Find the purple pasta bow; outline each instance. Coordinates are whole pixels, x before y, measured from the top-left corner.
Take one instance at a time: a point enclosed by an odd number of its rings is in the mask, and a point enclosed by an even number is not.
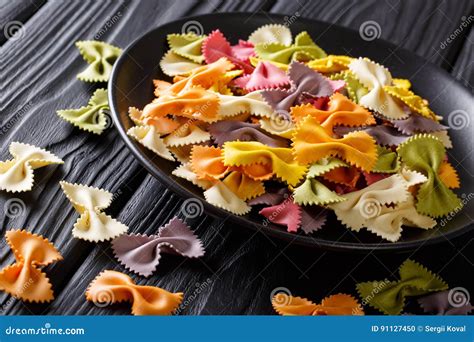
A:
[[[176,216],[164,226],[160,228],[157,235],[127,234],[122,235],[113,240],[112,245],[114,254],[119,261],[130,270],[146,277],[150,276],[155,270],[159,263],[162,252],[166,253],[177,254],[185,257],[196,258],[204,255],[204,249],[201,242],[187,225]]]
[[[289,90],[275,89],[264,90],[261,93],[265,101],[278,113],[288,113],[282,115],[288,120],[292,119],[289,114],[291,106],[299,105],[320,97],[327,97],[333,94],[336,89],[340,88],[341,84],[336,81],[332,81],[302,63],[294,61],[290,65],[288,71],[288,75],[291,82],[291,87]]]
[[[218,146],[222,146],[227,141],[257,141],[263,144],[274,147],[289,147],[289,140],[280,137],[272,135],[260,128],[258,124],[230,120],[228,121],[220,121],[209,126],[209,131],[213,139]]]
[[[425,312],[427,313],[439,315],[466,315],[471,312],[474,308],[469,301],[469,295],[466,289],[462,288],[454,288],[452,289],[443,291],[428,295],[418,299],[418,302]]]

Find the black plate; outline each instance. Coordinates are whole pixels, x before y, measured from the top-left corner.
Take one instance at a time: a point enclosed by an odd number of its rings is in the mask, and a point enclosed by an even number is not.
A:
[[[132,152],[150,173],[174,191],[185,198],[195,197],[203,199],[202,190],[182,179],[172,176],[171,172],[178,164],[160,158],[127,136],[126,132],[133,124],[127,114],[129,105],[141,108],[153,99],[153,89],[152,80],[156,78],[170,79],[160,71],[159,61],[167,50],[166,35],[170,33],[181,33],[184,26],[195,20],[202,26],[206,34],[218,27],[233,44],[239,39],[245,39],[257,28],[266,24],[288,22],[288,18],[280,15],[264,14],[220,13],[180,19],[156,28],[136,40],[129,46],[115,63],[109,83],[109,100],[115,123],[121,137]],[[402,251],[416,248],[422,245],[445,241],[472,228],[474,200],[472,176],[474,171],[472,153],[473,144],[472,119],[471,124],[461,130],[451,130],[450,134],[455,147],[449,151],[450,159],[460,175],[462,187],[458,194],[465,194],[466,206],[458,213],[433,229],[427,231],[415,228],[406,228],[399,242],[393,243],[387,242],[366,231],[355,234],[350,232],[337,221],[332,213],[324,228],[310,236],[288,233],[282,227],[273,225],[264,226],[262,217],[254,210],[248,215],[241,217],[234,215],[211,205],[203,200],[204,207],[207,213],[222,218],[228,217],[235,225],[260,230],[266,234],[305,245],[335,250],[356,251]],[[449,74],[410,52],[399,48],[392,44],[382,40],[364,41],[356,31],[317,21],[299,18],[289,26],[294,36],[301,31],[308,31],[318,45],[331,54],[347,54],[355,57],[366,56],[388,67],[394,77],[407,78],[412,82],[414,91],[429,101],[433,110],[447,119],[448,114],[456,110],[470,113],[473,107],[473,101],[471,93],[452,78]]]

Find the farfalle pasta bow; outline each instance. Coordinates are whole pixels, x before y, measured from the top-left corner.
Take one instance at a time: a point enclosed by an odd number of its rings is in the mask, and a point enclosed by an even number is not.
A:
[[[170,315],[176,310],[182,301],[183,297],[183,293],[172,293],[158,287],[138,285],[127,275],[116,271],[106,270],[99,274],[90,284],[86,292],[86,299],[102,306],[110,304],[124,302],[124,301],[132,303],[131,311],[133,315]]]
[[[77,78],[83,81],[90,82],[104,82],[108,81],[114,62],[118,58],[122,51],[121,49],[105,42],[97,41],[79,41],[75,44],[84,59],[89,65],[87,68],[77,75]]]
[[[260,91],[266,102],[277,112],[283,114],[286,112],[287,119],[290,120],[289,112],[292,106],[299,105],[311,99],[330,96],[342,84],[334,83],[320,74],[301,63],[297,62],[292,62],[288,70],[288,75],[291,85],[291,89],[272,89]]]
[[[405,305],[405,297],[418,296],[447,289],[448,285],[438,275],[434,274],[420,264],[408,259],[399,268],[399,281],[391,281],[387,280],[358,283],[356,287],[362,302],[368,304],[386,314],[391,315],[396,315],[401,313]]]
[[[443,162],[446,152],[444,147],[441,141],[434,137],[429,135],[418,135],[411,138],[398,147],[397,151],[403,163],[409,168],[422,173],[428,178],[427,182],[423,183],[420,187],[416,195],[417,202],[416,207],[417,211],[422,214],[434,217],[440,217],[462,207],[462,203],[455,193],[445,185],[439,175],[439,170]]]
[[[344,201],[345,199],[329,189],[322,183],[315,178],[321,176],[337,169],[348,166],[345,163],[335,158],[323,158],[318,162],[311,165],[308,171],[306,180],[299,186],[294,189],[294,202],[303,205],[319,205],[324,206],[333,203]]]
[[[255,47],[255,51],[258,56],[263,59],[285,64],[289,64],[292,60],[311,60],[326,57],[326,53],[313,41],[307,32],[302,32],[295,37],[294,44],[289,46],[276,42],[269,42],[257,43]]]
[[[338,294],[329,296],[323,299],[320,304],[316,304],[305,298],[292,296],[285,293],[277,293],[272,299],[272,305],[274,309],[278,314],[287,316],[330,315],[364,315],[364,312],[359,302],[353,297],[347,294]]]
[[[109,110],[107,91],[106,89],[97,89],[91,97],[87,105],[76,109],[72,109],[58,110],[57,113],[61,118],[79,128],[83,130],[97,134],[101,134],[106,128],[109,120],[112,120],[103,112]]]
[[[315,118],[308,116],[298,125],[293,136],[293,148],[296,160],[303,164],[307,164],[315,162],[326,157],[338,157],[350,164],[360,168],[366,171],[370,171],[375,165],[377,158],[377,150],[375,142],[371,136],[364,132],[352,132],[339,139],[332,137],[318,122]]]
[[[404,171],[400,174],[394,175],[376,182],[363,189],[345,194],[340,196],[345,200],[338,203],[331,204],[329,208],[333,209],[340,221],[349,228],[355,231],[360,231],[361,227],[366,227],[370,231],[389,241],[397,241],[400,237],[403,224],[417,227],[427,229],[434,227],[437,223],[429,217],[419,214],[415,209],[414,204],[414,200],[409,190],[410,187],[427,181],[426,177],[416,172]]]
[[[171,51],[177,55],[187,59],[193,62],[201,64],[204,62],[204,57],[202,53],[202,44],[206,37],[205,35],[197,35],[191,32],[183,34],[171,34],[167,35],[167,40]]]
[[[322,73],[334,73],[343,71],[348,69],[348,65],[355,59],[349,56],[341,55],[329,55],[322,58],[310,60],[307,64],[312,69]]]
[[[54,299],[52,286],[46,274],[42,272],[40,268],[51,264],[62,259],[62,257],[58,250],[46,239],[41,236],[22,230],[8,230],[5,235],[8,243],[15,256],[16,262],[13,264],[4,268],[0,272],[0,290],[8,293],[13,296],[25,301],[32,302],[48,302]]]
[[[422,297],[418,299],[418,302],[423,311],[429,314],[442,315],[467,315],[474,310],[474,306],[470,302],[469,293],[463,288],[454,288],[452,289],[433,293]]]
[[[75,223],[72,231],[73,237],[93,242],[105,241],[121,235],[127,231],[128,227],[103,212],[103,210],[110,206],[113,198],[113,194],[104,190],[84,185],[69,183],[61,180],[60,184],[64,193],[75,209],[79,212],[80,216]]]
[[[287,26],[278,24],[268,24],[263,26],[262,26],[256,30],[249,36],[248,41],[256,45],[261,43],[262,44],[276,43],[281,44],[287,46],[291,45],[292,41],[292,35],[290,30]]]
[[[298,122],[307,116],[310,116],[316,119],[321,126],[325,128],[331,134],[335,125],[350,126],[348,127],[373,125],[376,123],[371,113],[353,102],[340,93],[335,93],[330,99],[327,110],[322,110],[317,108],[310,104],[293,107],[291,110],[291,114],[294,121]]]
[[[50,152],[32,145],[18,142],[12,142],[9,147],[9,152],[14,158],[9,160],[0,162],[0,190],[4,190],[8,192],[19,192],[28,191],[32,189],[34,182],[34,176],[33,172],[35,169],[49,165],[58,164],[63,164],[62,160]]]
[[[251,73],[254,69],[252,65],[248,62],[248,58],[244,58],[238,53],[242,51],[242,44],[235,47],[232,47],[223,34],[219,30],[215,30],[209,34],[209,36],[204,39],[202,47],[202,52],[206,62],[209,64],[214,62],[221,58],[225,58],[228,60],[238,68],[243,70],[247,74]],[[246,56],[248,57],[254,53],[251,53]],[[253,48],[253,45],[249,46]]]
[[[351,62],[349,65],[350,70],[369,91],[366,95],[362,96],[359,100],[359,104],[378,112],[391,119],[402,119],[407,117],[408,115],[403,108],[390,94],[386,92],[384,87],[392,85],[392,77],[390,73],[387,69],[380,65],[367,59],[360,58]]]
[[[146,277],[150,276],[155,270],[158,265],[161,258],[161,252],[165,253],[178,254],[185,257],[196,258],[204,255],[204,249],[201,242],[187,225],[177,217],[175,217],[162,227],[161,227],[156,235],[128,234],[121,235],[113,240],[112,244],[112,248],[117,259],[124,265],[131,270]]]
[[[286,86],[291,82],[285,72],[280,69],[273,64],[269,62],[265,61],[259,61],[255,69],[251,74],[243,76],[234,80],[234,84],[239,87],[244,89],[250,92],[258,90],[273,88],[281,88]]]
[[[224,145],[224,164],[230,166],[249,166],[257,164],[270,165],[273,174],[286,182],[290,185],[296,185],[306,171],[306,167],[296,163],[293,157],[291,149],[287,148],[275,148],[264,145],[258,142],[226,142]]]
[[[275,147],[289,147],[289,143],[286,139],[276,136],[271,135],[264,130],[257,124],[242,122],[234,120],[227,121],[222,121],[209,125],[209,131],[214,141],[218,146],[222,146],[226,141],[256,141],[268,146]]]

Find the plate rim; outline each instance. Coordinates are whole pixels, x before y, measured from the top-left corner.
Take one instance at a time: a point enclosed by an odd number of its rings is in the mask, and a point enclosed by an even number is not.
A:
[[[153,163],[141,150],[142,146],[129,137],[120,117],[115,96],[115,83],[120,68],[124,61],[124,56],[138,44],[141,40],[166,26],[172,26],[190,20],[198,20],[205,17],[222,16],[242,16],[250,14],[268,19],[269,16],[274,18],[283,19],[286,15],[273,13],[231,12],[221,12],[187,16],[161,24],[134,39],[122,52],[118,59],[114,63],[110,77],[107,84],[109,105],[113,120],[120,137],[128,148],[143,167],[154,177],[163,183],[184,200],[194,198],[202,202],[204,210],[203,214],[218,218],[226,217],[230,222],[246,228],[287,242],[312,248],[318,248],[332,251],[368,253],[375,252],[407,252],[422,247],[445,242],[465,234],[474,228],[474,224],[469,224],[452,232],[418,241],[410,241],[392,242],[382,241],[378,243],[362,243],[338,241],[330,241],[309,235],[294,234],[281,230],[273,228],[273,225],[263,225],[246,218],[231,213],[209,203],[204,199],[197,196],[171,179],[169,175],[154,167]],[[403,51],[422,61],[439,72],[443,72],[448,77],[455,81],[464,89],[469,90],[445,70],[411,51],[404,48],[398,48],[398,51]],[[343,26],[300,16],[299,20],[313,22],[346,31],[352,34],[357,34],[356,30]],[[396,45],[384,39],[377,39],[395,48]]]

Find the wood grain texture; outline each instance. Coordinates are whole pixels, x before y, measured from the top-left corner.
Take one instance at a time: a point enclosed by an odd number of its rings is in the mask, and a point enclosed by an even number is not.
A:
[[[48,148],[66,161],[65,166],[44,168],[37,171],[37,184],[32,192],[19,195],[0,194],[0,208],[4,208],[6,200],[16,197],[25,202],[25,211],[13,220],[2,213],[0,217],[1,234],[8,228],[21,227],[50,238],[64,255],[64,260],[45,269],[54,284],[56,299],[50,305],[25,304],[2,294],[0,298],[1,314],[128,314],[130,308],[125,304],[102,308],[85,301],[84,292],[91,280],[104,269],[126,270],[113,258],[109,243],[92,244],[71,238],[71,228],[78,216],[63,195],[58,185],[60,179],[106,188],[114,193],[114,203],[108,211],[130,227],[133,232],[152,233],[176,214],[180,215],[182,201],[152,177],[136,162],[112,127],[100,137],[77,130],[56,116],[56,109],[79,107],[85,103],[93,90],[90,85],[77,81],[75,77],[85,66],[74,45],[75,40],[99,38],[123,47],[148,30],[162,23],[187,15],[228,11],[266,11],[291,15],[298,11],[304,16],[358,29],[364,21],[375,20],[380,24],[382,37],[402,47],[410,49],[437,64],[450,69],[460,79],[472,80],[472,44],[467,48],[464,35],[437,54],[433,49],[440,39],[451,32],[460,16],[468,13],[470,1],[459,1],[457,6],[448,6],[446,1],[413,2],[401,1],[392,4],[384,1],[223,1],[49,1],[24,23],[28,33],[22,40],[6,42],[0,49],[3,68],[0,80],[9,86],[0,93],[1,125],[9,129],[0,132],[2,161],[8,157],[7,146],[12,141],[22,141]],[[133,276],[139,284],[157,285],[171,291],[180,291],[186,293],[182,314],[271,314],[270,294],[279,287],[288,288],[292,293],[317,300],[332,293],[343,292],[354,293],[354,282],[394,276],[398,265],[410,255],[339,254],[300,247],[288,242],[272,240],[261,232],[253,232],[244,227],[237,227],[203,215],[190,222],[204,242],[207,252],[205,258],[190,260],[174,256],[165,256],[157,271],[149,279]],[[411,256],[443,276],[453,286],[462,286],[474,291],[473,260],[473,236],[469,235],[433,248],[421,248]],[[0,254],[1,266],[14,261],[3,239]],[[451,56],[461,51],[461,59]],[[115,16],[114,25],[108,25]]]
[[[9,24],[21,24],[26,22],[32,15],[38,11],[41,6],[43,6],[46,0],[17,0],[13,1],[5,0],[0,0],[0,46],[10,37],[7,37],[9,32],[14,33],[7,28],[4,28]]]
[[[474,92],[474,29],[471,28],[470,32],[468,36],[465,41],[464,45],[454,65],[452,72],[453,76],[462,82],[465,86],[469,88]]]

